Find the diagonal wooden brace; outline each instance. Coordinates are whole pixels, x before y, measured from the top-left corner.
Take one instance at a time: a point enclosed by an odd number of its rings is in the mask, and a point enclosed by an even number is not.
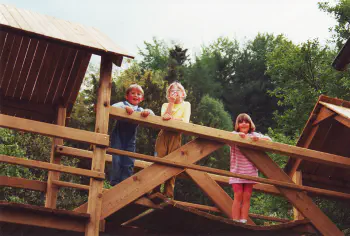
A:
[[[172,177],[177,175],[184,171],[184,169],[156,164],[152,164],[152,165],[132,176],[109,190],[104,192],[102,196],[102,206],[101,219],[103,219],[117,211],[150,191]],[[194,163],[200,160],[224,145],[213,141],[209,141],[201,139],[197,139],[188,143],[165,157],[167,159],[187,163]],[[83,204],[74,211],[83,212],[85,208],[85,204]]]
[[[344,235],[329,218],[323,213],[306,193],[296,190],[288,189],[281,187],[275,186],[292,204],[296,208],[307,218],[322,235],[331,236]],[[265,153],[261,151],[257,151],[241,147],[239,147],[242,153],[268,178],[287,182],[294,183],[290,177]]]
[[[186,172],[191,178],[207,195],[222,212],[230,219],[232,218],[232,206],[233,202],[231,198],[209,175],[209,174],[200,171],[187,169]],[[248,224],[255,225],[255,224],[248,216]]]

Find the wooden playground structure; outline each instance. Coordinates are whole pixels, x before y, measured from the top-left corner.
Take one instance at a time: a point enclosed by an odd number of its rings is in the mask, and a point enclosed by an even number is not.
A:
[[[162,235],[173,233],[216,233],[220,235],[236,234],[253,235],[300,235],[307,234],[336,236],[343,234],[329,218],[318,208],[309,195],[320,195],[350,201],[350,151],[348,147],[350,136],[350,102],[321,96],[312,113],[297,146],[265,141],[251,142],[229,132],[199,125],[171,120],[166,122],[157,116],[143,118],[136,114],[127,115],[124,110],[110,106],[112,63],[120,67],[123,57],[133,57],[118,47],[107,37],[95,29],[5,5],[0,5],[0,97],[1,101],[0,127],[53,137],[50,163],[42,162],[4,155],[0,155],[0,162],[48,170],[48,181],[38,181],[4,176],[0,176],[1,186],[29,189],[46,193],[45,206],[36,206],[0,201],[0,230],[33,226],[32,231],[56,229],[91,236],[115,233],[119,235],[146,235],[145,230]],[[108,124],[110,118],[131,121],[150,128],[171,130],[198,137],[162,159],[151,156],[109,148]],[[295,208],[294,220],[251,214],[247,226],[230,220],[232,200],[220,185],[228,185],[228,177],[238,177],[258,181],[253,190],[285,197]],[[92,54],[101,55],[100,77],[96,110],[95,132],[70,128],[65,125],[76,99]],[[243,152],[267,178],[261,178],[242,175],[194,164],[226,144],[237,144]],[[189,178],[211,199],[215,206],[207,206],[167,199],[160,193],[146,194],[173,176]],[[106,162],[110,162],[112,153],[126,154],[136,159],[135,165],[142,170],[110,189],[103,189]],[[55,209],[59,187],[77,188],[88,191],[88,201],[72,211]],[[92,160],[91,170],[65,166],[60,163],[62,156],[75,157]],[[90,185],[60,181],[60,172],[90,177]],[[265,152],[284,154],[290,158],[284,172]],[[93,145],[93,151],[82,150],[62,145],[64,140],[71,140]],[[280,223],[268,226],[257,226],[252,219],[257,218]],[[336,146],[328,140],[335,140],[334,132],[342,132],[344,139],[338,141]]]

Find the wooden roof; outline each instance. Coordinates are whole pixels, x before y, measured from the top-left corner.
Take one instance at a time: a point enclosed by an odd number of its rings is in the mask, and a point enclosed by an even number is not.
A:
[[[304,147],[311,149],[342,156],[350,158],[350,102],[321,95],[313,110],[297,144],[297,146]],[[306,161],[302,161],[297,170],[302,170],[302,177],[303,185],[318,187],[337,191],[350,193],[350,173],[347,169],[338,167],[332,167],[322,164]],[[295,158],[290,158],[285,168],[286,172],[290,172],[295,162]]]
[[[348,65],[350,62],[350,37],[345,43],[341,50],[337,56],[334,60],[332,64],[333,67],[337,70],[341,71],[345,71],[346,70]]]
[[[53,123],[56,118],[56,111],[58,104],[68,108],[68,115],[77,97],[92,54],[101,55],[108,55],[116,65],[120,66],[123,56],[134,57],[113,43],[108,37],[96,29],[67,21],[6,5],[0,3],[0,113]]]

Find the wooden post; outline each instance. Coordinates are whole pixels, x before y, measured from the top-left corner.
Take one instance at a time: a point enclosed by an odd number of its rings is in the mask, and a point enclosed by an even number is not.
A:
[[[59,172],[49,171],[48,176],[47,187],[46,198],[45,207],[52,208],[56,208],[56,204],[57,200],[58,190],[57,186],[51,182],[59,180],[60,174]],[[63,139],[59,138],[53,138],[52,145],[50,161],[50,163],[56,164],[60,164],[61,156],[60,154],[55,153],[55,146],[58,145],[63,145]],[[66,108],[62,106],[59,106],[57,114],[57,122],[56,120],[57,125],[65,126],[66,114]]]
[[[104,134],[108,133],[109,113],[111,90],[112,62],[110,58],[104,55],[101,58],[100,79],[97,102],[96,107],[96,115],[95,132]],[[103,181],[95,179],[90,179],[90,187],[88,199],[88,206],[87,211],[90,215],[90,219],[86,226],[85,235],[88,236],[98,236],[99,234],[101,209],[102,201]],[[108,147],[94,146],[92,164],[91,168],[93,171],[104,172],[105,167],[106,149]]]
[[[302,175],[301,171],[296,171],[292,178],[293,182],[297,184],[298,185],[302,185]],[[293,208],[294,220],[300,220],[304,219],[303,215],[294,207]]]

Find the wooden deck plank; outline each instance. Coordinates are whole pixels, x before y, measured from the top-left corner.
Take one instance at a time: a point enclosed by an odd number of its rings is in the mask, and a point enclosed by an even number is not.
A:
[[[2,75],[2,82],[0,83],[0,87],[4,94],[5,93],[10,83],[12,76],[15,71],[15,68],[17,60],[19,54],[19,50],[21,46],[23,38],[23,37],[16,35],[14,39],[14,41],[11,50],[4,73]]]
[[[14,94],[16,87],[17,84],[20,77],[20,74],[23,68],[26,53],[29,46],[30,39],[26,37],[23,37],[23,38],[19,51],[17,59],[15,64],[13,73],[10,79],[10,82],[6,90],[3,91],[5,91],[4,94],[6,96],[12,97]]]
[[[21,158],[14,157],[0,154],[0,161],[3,162],[10,164],[19,165],[28,167],[54,171],[76,175],[80,175],[98,179],[103,179],[105,178],[105,174],[101,172],[94,171],[78,168],[56,164],[55,164],[44,162],[33,160],[29,160]]]
[[[289,189],[285,189],[280,187],[277,187],[280,191],[293,205],[297,210],[303,214],[303,216],[310,220],[310,221],[322,234],[326,236],[330,236],[343,235],[342,233],[336,226],[313,202],[311,198],[307,196],[306,192],[301,192]],[[286,182],[293,183],[292,179],[280,168],[279,168],[277,164],[272,161],[266,153],[245,148],[240,148],[241,152],[266,176],[271,179],[286,181]]]
[[[29,45],[27,50],[26,53],[23,65],[22,66],[19,76],[14,93],[12,96],[12,97],[20,99],[21,96],[27,80],[30,70],[33,60],[33,55],[34,55],[39,43],[39,41],[35,39],[30,39]]]
[[[30,69],[25,85],[20,99],[29,101],[30,99],[38,79],[44,60],[47,51],[48,45],[49,44],[43,41],[39,41],[39,43],[34,55],[34,56]]]
[[[63,127],[56,125],[25,119],[0,114],[0,127],[3,127],[18,130],[44,135],[52,137],[57,137],[70,140],[99,145],[104,146],[109,146],[109,137],[108,135],[76,129],[67,127]]]

